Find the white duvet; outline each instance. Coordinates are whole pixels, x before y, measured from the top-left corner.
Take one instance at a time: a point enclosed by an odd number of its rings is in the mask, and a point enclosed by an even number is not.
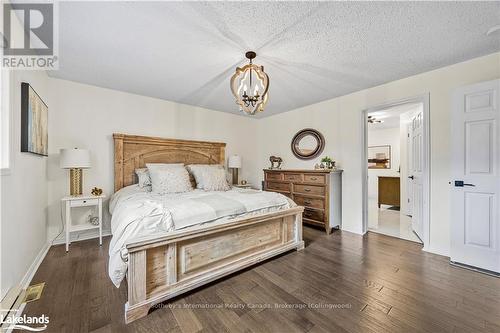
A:
[[[110,200],[109,209],[112,216],[111,225],[112,237],[109,250],[109,277],[118,288],[126,273],[127,269],[127,255],[126,244],[140,237],[154,235],[162,236],[171,231],[189,228],[195,228],[205,223],[223,223],[239,217],[264,213],[290,208],[295,205],[289,198],[277,193],[235,188],[225,192],[213,192],[198,190],[178,194],[158,195],[136,185],[132,185],[124,188],[115,193]]]

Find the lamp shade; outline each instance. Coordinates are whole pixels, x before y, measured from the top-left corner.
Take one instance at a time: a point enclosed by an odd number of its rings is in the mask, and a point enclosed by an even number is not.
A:
[[[242,164],[242,160],[240,156],[238,155],[233,155],[229,157],[228,166],[230,168],[241,168]]]
[[[71,149],[60,149],[60,167],[65,169],[80,168],[91,168],[90,156],[90,152],[86,149],[73,148]]]

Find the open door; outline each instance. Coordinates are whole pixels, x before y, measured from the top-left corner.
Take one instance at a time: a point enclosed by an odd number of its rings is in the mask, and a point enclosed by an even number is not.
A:
[[[408,178],[409,182],[408,186],[411,190],[411,198],[412,228],[419,238],[423,240],[423,201],[424,195],[423,191],[424,175],[424,155],[423,151],[424,147],[423,138],[424,140],[423,121],[423,111],[421,110],[412,118],[410,126],[411,126],[410,136],[411,142],[410,165],[410,170]]]
[[[500,269],[500,218],[499,214],[500,178],[500,113],[498,103],[500,88],[500,79],[460,88],[455,91],[453,98],[452,121],[452,145],[451,214],[451,261],[464,264],[499,273]]]
[[[410,122],[406,127],[407,138],[406,139],[406,149],[407,155],[406,162],[406,168],[405,179],[402,179],[402,181],[406,181],[406,197],[407,203],[406,215],[411,217],[413,214],[413,198],[412,200],[413,193],[412,184],[413,186],[413,181],[410,177],[406,177],[406,173],[411,174],[412,172],[411,167],[412,169],[412,144],[411,146],[412,138],[412,125]]]

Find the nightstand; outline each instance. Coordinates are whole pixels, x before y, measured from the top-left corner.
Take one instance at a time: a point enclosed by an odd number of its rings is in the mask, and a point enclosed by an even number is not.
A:
[[[248,189],[252,189],[252,185],[251,184],[247,184],[243,185],[244,184],[239,184],[235,185],[233,184],[232,186],[237,188]]]
[[[68,196],[61,199],[62,202],[65,206],[65,220],[66,242],[66,252],[68,252],[70,243],[70,232],[89,230],[95,229],[99,229],[99,245],[102,245],[102,202],[105,197],[104,195],[99,196],[87,195],[88,196],[83,195],[81,196]],[[98,225],[94,225],[89,222],[83,224],[77,225],[72,225],[71,212],[71,208],[82,207],[91,207],[93,206],[97,207],[98,213],[98,219],[99,223]]]

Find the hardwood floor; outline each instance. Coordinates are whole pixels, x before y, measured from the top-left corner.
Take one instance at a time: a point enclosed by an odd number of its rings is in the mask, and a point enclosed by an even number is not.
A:
[[[95,240],[72,243],[69,254],[65,253],[64,246],[52,247],[35,276],[33,283],[45,281],[46,286],[41,300],[27,304],[25,313],[29,315],[47,314],[51,321],[46,332],[334,332],[500,332],[500,279],[450,266],[447,258],[423,252],[420,245],[411,242],[372,233],[362,236],[339,231],[327,236],[320,230],[304,227],[306,249],[300,252],[291,252],[197,290],[155,309],[146,317],[125,326],[123,305],[126,301],[126,283],[118,289],[113,286],[107,275],[107,251],[109,237],[100,249]]]

